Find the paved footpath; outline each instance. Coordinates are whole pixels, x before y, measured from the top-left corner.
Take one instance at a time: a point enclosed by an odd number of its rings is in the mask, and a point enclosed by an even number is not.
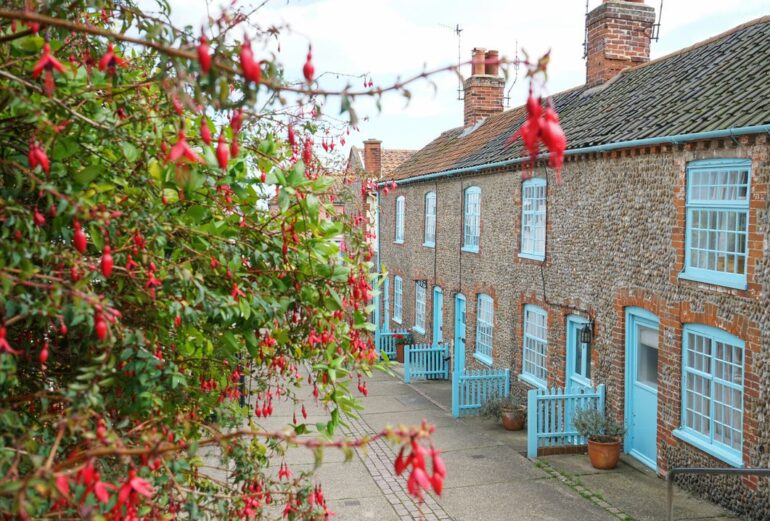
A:
[[[378,432],[387,425],[416,425],[424,419],[437,426],[433,441],[442,452],[448,472],[442,497],[427,496],[424,504],[419,505],[406,493],[404,476],[397,478],[392,470],[397,448],[383,441],[375,441],[365,450],[357,450],[351,461],[345,462],[341,451],[326,450],[322,467],[316,473],[337,521],[401,521],[405,520],[506,521],[656,521],[664,519],[665,482],[625,461],[616,471],[602,472],[591,469],[585,455],[551,456],[533,462],[525,458],[526,434],[507,432],[494,422],[472,417],[456,420],[448,412],[449,382],[429,382],[406,385],[397,377],[379,373],[368,381],[369,397],[361,399],[364,409],[358,419],[347,419],[348,435],[357,437]],[[727,521],[735,518],[709,503],[677,491],[677,520],[700,521]],[[286,460],[294,471],[313,468],[313,456],[305,448],[289,449]],[[265,428],[280,428],[291,421],[292,412],[278,407],[275,415],[262,423]],[[308,422],[322,421],[320,411],[311,410]]]

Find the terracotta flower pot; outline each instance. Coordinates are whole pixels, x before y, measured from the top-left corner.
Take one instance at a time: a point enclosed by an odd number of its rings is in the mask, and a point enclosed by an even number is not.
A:
[[[614,469],[617,465],[620,457],[621,441],[619,438],[612,441],[596,441],[588,438],[588,453],[591,464],[594,468],[604,470]]]
[[[404,344],[396,344],[396,361],[399,363],[404,363]]]
[[[523,429],[526,417],[523,408],[517,409],[506,409],[502,411],[501,418],[502,424],[505,429],[512,431],[518,431]]]

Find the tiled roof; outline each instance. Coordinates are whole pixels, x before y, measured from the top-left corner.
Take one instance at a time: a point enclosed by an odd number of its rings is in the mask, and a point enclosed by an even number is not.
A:
[[[626,70],[603,85],[591,88],[582,86],[553,95],[553,100],[567,137],[569,149],[655,137],[662,137],[747,126],[770,124],[770,17],[763,17],[688,48],[638,67]],[[506,141],[524,121],[524,107],[518,107],[486,119],[479,127],[469,133],[461,127],[444,132],[435,140],[403,162],[392,175],[397,179],[514,159],[525,155],[520,139],[511,146],[505,146]]]

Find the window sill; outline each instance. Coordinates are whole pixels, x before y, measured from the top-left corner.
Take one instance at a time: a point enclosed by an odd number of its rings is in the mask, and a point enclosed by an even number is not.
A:
[[[492,358],[486,355],[482,354],[483,353],[474,352],[473,356],[474,358],[475,359],[483,364],[491,367],[493,364],[493,362]]]
[[[524,374],[519,374],[518,377],[519,380],[524,382],[537,388],[545,390],[547,387],[546,383],[530,375]]]
[[[402,320],[403,319],[394,317],[393,316],[392,321],[400,325],[402,324]]]
[[[462,252],[473,253],[478,253],[479,251],[479,247],[477,246],[463,246],[461,249]]]
[[[736,468],[743,468],[744,466],[741,457],[731,451],[713,445],[702,439],[685,428],[678,428],[673,431],[673,435],[677,438]]]
[[[546,256],[542,255],[533,254],[525,253],[519,253],[518,256],[520,258],[538,261],[544,261]]]
[[[695,272],[690,271],[679,273],[678,278],[680,279],[698,282],[742,290],[747,290],[747,283],[745,277],[734,277],[726,276],[722,274],[705,272]]]
[[[394,244],[404,244],[404,240],[394,240]]]
[[[429,248],[435,248],[435,243],[429,243],[425,242],[427,243],[423,243],[423,246]]]
[[[413,331],[421,335],[425,335],[425,329],[422,328],[417,326],[412,327]]]

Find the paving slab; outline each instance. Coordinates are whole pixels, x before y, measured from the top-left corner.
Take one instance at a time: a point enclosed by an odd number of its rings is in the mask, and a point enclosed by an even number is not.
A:
[[[364,521],[368,520],[385,521],[400,521],[400,517],[394,509],[384,497],[379,496],[352,499],[334,500],[327,501],[328,508],[336,514],[332,519],[336,521]]]
[[[547,477],[546,473],[532,465],[515,452],[501,447],[484,447],[443,453],[448,475],[444,483],[445,489],[508,481],[542,479]]]

